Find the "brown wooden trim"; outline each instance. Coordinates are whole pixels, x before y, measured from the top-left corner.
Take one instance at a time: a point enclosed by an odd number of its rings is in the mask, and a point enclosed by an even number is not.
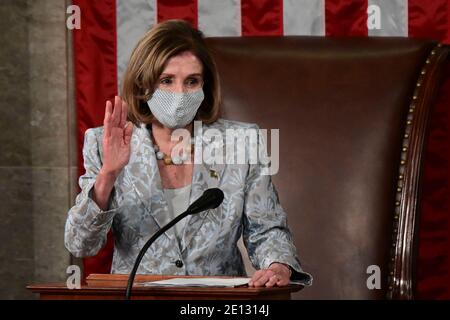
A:
[[[447,57],[449,50],[439,44],[431,50],[418,78],[415,90],[409,108],[406,123],[399,169],[399,175],[397,183],[397,194],[395,206],[393,237],[389,283],[387,295],[388,299],[414,299],[415,271],[417,253],[420,184],[423,164],[423,157],[424,143],[427,132],[428,121],[433,100],[436,95],[443,65]]]

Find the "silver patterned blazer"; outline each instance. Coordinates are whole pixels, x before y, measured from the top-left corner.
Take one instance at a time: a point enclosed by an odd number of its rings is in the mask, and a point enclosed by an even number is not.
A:
[[[224,192],[224,200],[218,208],[186,217],[186,222],[179,244],[172,227],[154,242],[145,255],[138,270],[140,274],[206,275],[246,276],[245,268],[237,243],[242,235],[250,260],[256,269],[268,268],[271,263],[278,262],[289,265],[298,279],[309,285],[313,278],[302,270],[288,225],[286,215],[279,202],[278,195],[269,175],[261,175],[261,166],[257,164],[208,164],[204,162],[200,164],[194,164],[190,200],[192,204],[206,189],[218,187]],[[94,256],[105,245],[108,231],[112,228],[115,240],[111,273],[129,274],[140,250],[148,239],[159,229],[169,222],[168,205],[165,199],[151,135],[146,126],[142,124],[133,128],[130,160],[116,180],[111,194],[107,211],[102,211],[92,199],[92,193],[97,174],[102,166],[103,151],[102,146],[103,127],[88,129],[85,134],[83,152],[85,172],[79,179],[81,191],[76,198],[75,205],[69,210],[65,228],[65,246],[76,257]],[[259,129],[255,124],[220,119],[210,125],[203,124],[203,130],[213,128],[224,134],[226,129]],[[204,148],[209,144],[202,141]]]

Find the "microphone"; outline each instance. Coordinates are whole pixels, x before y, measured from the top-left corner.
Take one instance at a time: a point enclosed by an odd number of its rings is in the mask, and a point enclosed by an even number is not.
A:
[[[224,193],[218,188],[212,188],[206,190],[199,198],[190,205],[186,211],[179,215],[155,233],[144,245],[138,255],[136,259],[132,270],[129,277],[127,286],[126,291],[126,300],[130,299],[133,284],[137,270],[143,257],[153,242],[166,231],[178,222],[184,218],[189,215],[196,214],[203,211],[216,208],[221,204],[224,198]]]
[[[218,207],[222,202],[224,198],[224,194],[221,189],[215,188],[211,188],[204,191],[203,195],[191,204],[187,210],[190,214],[194,214],[210,209],[214,209]]]

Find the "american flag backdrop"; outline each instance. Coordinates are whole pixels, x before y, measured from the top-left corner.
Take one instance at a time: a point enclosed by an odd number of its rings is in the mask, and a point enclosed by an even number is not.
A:
[[[102,125],[106,100],[113,98],[119,91],[121,80],[132,50],[137,42],[153,24],[169,19],[178,18],[188,20],[208,36],[273,36],[296,35],[333,36],[391,36],[432,38],[450,45],[450,0],[73,0],[73,5],[79,6],[81,14],[81,28],[73,30],[74,58],[79,171],[80,175],[84,173],[81,152],[85,129]],[[419,280],[418,288],[423,291],[422,298],[450,298],[450,219],[448,215],[448,202],[444,206],[447,211],[427,207],[427,199],[439,197],[445,202],[448,194],[448,158],[446,152],[448,141],[448,108],[450,104],[450,67],[449,63],[436,108],[428,148],[431,159],[425,166],[425,184],[431,187],[424,193],[420,255]],[[109,273],[113,244],[110,237],[107,245],[97,257],[85,259],[85,276],[91,272]],[[436,191],[435,184],[443,181],[444,186]],[[436,274],[436,265],[441,271]],[[432,271],[435,276],[427,277]],[[434,227],[427,229],[432,223]]]

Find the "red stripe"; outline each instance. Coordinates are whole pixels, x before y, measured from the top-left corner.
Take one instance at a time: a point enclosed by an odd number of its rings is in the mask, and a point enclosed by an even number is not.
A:
[[[368,0],[353,0],[349,1],[337,0],[325,0],[325,13],[326,35],[329,36],[368,36],[367,17]]]
[[[78,166],[79,175],[84,174],[82,151],[85,129],[102,125],[106,99],[112,99],[117,93],[116,31],[116,21],[115,0],[74,0],[73,4],[79,6],[81,10],[81,29],[73,31],[75,82],[76,108],[77,120]],[[110,273],[113,243],[110,235],[106,246],[96,257],[84,259],[84,275],[86,276],[91,273]]]
[[[171,19],[181,19],[185,20],[189,22],[196,28],[198,28],[198,5],[197,0],[157,0],[157,21],[160,22]]]
[[[283,35],[283,0],[241,0],[241,13],[242,35],[247,36],[275,35],[276,36]]]
[[[443,42],[450,43],[450,5],[448,0],[435,0],[431,1],[427,0],[409,0],[408,5],[408,32],[410,37],[427,38],[432,38]]]

